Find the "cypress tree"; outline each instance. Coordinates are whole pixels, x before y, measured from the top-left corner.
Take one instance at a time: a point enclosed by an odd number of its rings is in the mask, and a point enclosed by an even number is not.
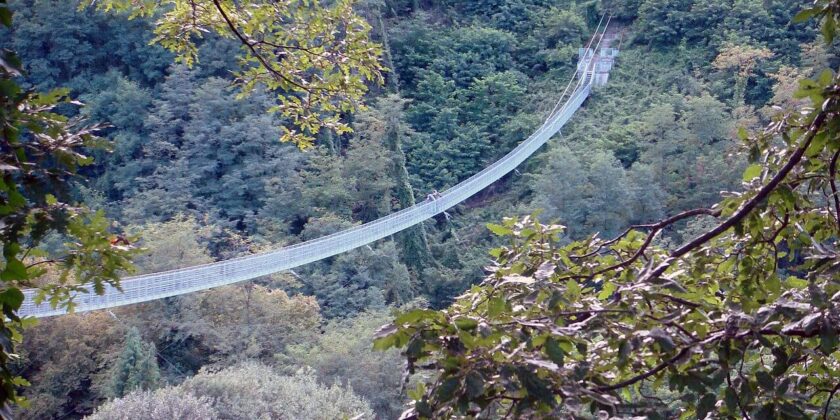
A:
[[[401,144],[400,122],[398,116],[393,114],[388,116],[387,129],[385,136],[386,147],[394,154],[392,170],[396,185],[395,194],[401,210],[415,204],[415,198],[406,167],[406,159]],[[402,252],[404,263],[418,274],[432,259],[427,240],[424,225],[421,223],[395,235]]]
[[[381,10],[377,8],[376,13],[376,17],[378,24],[380,34],[384,48],[384,57],[386,66],[390,71],[385,74],[387,87],[392,92],[399,94],[399,80],[393,57],[387,32],[382,15]]]
[[[160,380],[160,373],[156,358],[156,350],[153,343],[147,343],[143,341],[138,330],[133,327],[128,330],[124,348],[113,368],[109,392],[114,397],[119,398],[137,389],[150,390],[156,388]]]

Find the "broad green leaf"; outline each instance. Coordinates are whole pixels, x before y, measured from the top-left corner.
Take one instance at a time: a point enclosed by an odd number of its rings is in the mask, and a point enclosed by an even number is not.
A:
[[[821,29],[824,39],[828,45],[832,43],[836,33],[836,24],[835,17],[829,13],[825,18],[822,25]]]
[[[737,394],[733,388],[727,387],[725,391],[725,399],[724,397],[725,404],[728,410],[733,413],[740,411],[739,405],[738,398]]]
[[[424,341],[419,337],[415,336],[410,340],[408,345],[405,351],[406,356],[412,358],[417,358],[421,356],[422,350],[424,345]]]
[[[815,8],[806,9],[802,10],[795,15],[792,19],[792,23],[801,23],[806,21],[817,15],[820,11],[820,9]]]
[[[501,297],[492,297],[488,302],[488,316],[491,318],[496,318],[506,310],[507,306],[505,300]]]
[[[574,280],[569,279],[566,283],[566,295],[571,298],[575,298],[580,295],[582,290],[579,284]]]
[[[716,395],[712,393],[706,393],[699,401],[697,404],[696,413],[696,419],[705,419],[708,413],[712,412],[714,410],[717,399]]]
[[[808,285],[808,281],[803,279],[798,278],[794,276],[790,276],[786,279],[785,283],[788,285],[786,286],[797,289],[803,289],[807,287]]]
[[[513,234],[513,230],[503,226],[497,224],[489,223],[486,226],[491,232],[498,236],[508,236]]]
[[[832,354],[837,348],[839,340],[836,329],[830,324],[829,318],[825,318],[821,324],[820,335],[820,350],[827,354]]]
[[[3,281],[7,281],[24,280],[28,278],[26,266],[20,261],[14,258],[7,260],[5,269],[0,273],[0,277]]]
[[[414,309],[397,316],[394,322],[397,325],[415,323],[421,320],[434,319],[438,318],[439,314],[435,311],[423,309]]]
[[[618,361],[617,364],[620,367],[628,366],[627,365],[630,359],[630,354],[632,350],[632,344],[627,340],[622,340],[619,345]]]
[[[414,388],[407,391],[407,396],[413,400],[419,400],[425,395],[426,389],[425,383],[419,382]]]
[[[553,338],[548,338],[545,343],[544,350],[549,359],[555,363],[559,366],[564,366],[564,350],[560,346],[558,342]]]
[[[480,396],[484,393],[484,380],[479,373],[473,371],[468,374],[465,379],[465,384],[467,396],[470,398],[476,398]]]
[[[473,319],[464,317],[460,317],[456,319],[455,318],[454,322],[457,327],[462,330],[470,330],[474,329],[478,326],[478,322]]]
[[[757,382],[760,386],[766,390],[771,391],[775,390],[775,382],[772,376],[767,372],[762,370],[758,370],[755,374]]]
[[[617,286],[611,282],[608,282],[603,285],[602,289],[598,295],[598,299],[605,300],[611,297],[617,288]]]
[[[744,171],[743,176],[743,181],[749,181],[760,176],[762,170],[762,166],[757,164],[752,164]]]
[[[437,398],[442,401],[447,401],[452,399],[455,395],[456,390],[460,387],[460,380],[456,377],[451,377],[443,380],[440,385],[437,389]]]
[[[4,307],[8,307],[16,311],[20,307],[24,300],[24,295],[20,289],[16,288],[10,288],[0,293],[0,301]]]
[[[397,340],[395,336],[391,335],[392,336],[387,336],[380,338],[374,340],[373,344],[373,348],[376,350],[383,351],[389,349],[395,345]]]
[[[8,28],[12,27],[12,13],[10,9],[4,3],[0,3],[0,23],[4,26]]]
[[[535,399],[548,403],[552,403],[554,399],[553,393],[549,389],[545,381],[538,377],[535,372],[524,368],[518,368],[516,371],[517,376],[529,395]]]

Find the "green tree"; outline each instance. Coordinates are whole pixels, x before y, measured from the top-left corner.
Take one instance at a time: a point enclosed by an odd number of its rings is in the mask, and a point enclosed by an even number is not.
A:
[[[129,420],[141,418],[148,420],[165,420],[178,419],[209,420],[218,419],[218,414],[207,398],[195,396],[187,392],[170,388],[164,388],[153,391],[136,391],[121,398],[113,400],[97,408],[93,414],[84,418],[88,420]]]
[[[139,270],[145,273],[153,273],[209,263],[213,261],[205,244],[210,236],[209,227],[201,227],[193,217],[176,216],[173,220],[163,223],[150,223],[130,230],[144,233],[141,244],[145,250],[135,258],[135,262]]]
[[[406,157],[402,147],[405,139],[417,134],[404,122],[403,109],[407,101],[395,95],[390,95],[379,99],[370,112],[360,113],[355,123],[360,127],[355,130],[360,137],[374,139],[381,141],[390,153],[391,167],[389,171],[393,180],[393,196],[396,202],[390,206],[389,211],[396,211],[410,207],[416,204],[415,195],[406,166]],[[399,244],[402,257],[405,264],[416,272],[420,271],[429,264],[433,263],[426,236],[426,227],[421,223],[395,235],[396,240]]]
[[[198,60],[197,40],[209,33],[241,41],[244,53],[241,59],[243,66],[237,77],[246,96],[264,87],[277,92],[277,105],[271,109],[290,122],[294,128],[284,128],[283,140],[293,142],[302,148],[309,147],[323,127],[341,133],[349,131],[350,127],[339,118],[354,109],[367,90],[367,83],[381,83],[380,47],[369,40],[370,25],[354,12],[355,0],[343,0],[327,4],[295,1],[238,3],[230,0],[207,0],[197,1],[171,0],[161,3],[145,1],[108,0],[104,1],[84,1],[84,5],[107,11],[127,12],[131,18],[156,18],[155,41],[176,55],[177,60],[189,66]]]
[[[271,198],[267,190],[266,178],[290,176],[303,159],[294,147],[276,143],[280,132],[279,123],[265,113],[271,106],[269,98],[256,92],[246,99],[237,100],[227,81],[213,77],[201,80],[196,71],[174,65],[171,73],[161,85],[161,95],[153,102],[140,132],[149,137],[134,148],[132,156],[112,159],[104,180],[118,178],[122,179],[112,187],[112,196],[125,198],[124,206],[119,209],[125,219],[137,224],[149,221],[163,222],[179,213],[208,216],[213,224],[253,233],[258,227],[257,220],[263,207]]]
[[[83,416],[108,399],[111,376],[111,367],[124,346],[126,328],[106,312],[74,314],[41,320],[37,325],[27,330],[20,348],[20,374],[32,384],[21,391],[29,406],[15,408],[15,418],[30,419],[56,418],[64,415]]]
[[[385,136],[387,144],[394,156],[392,169],[395,179],[395,194],[401,210],[416,205],[414,192],[409,180],[409,175],[406,169],[405,156],[403,151],[400,130],[401,126],[400,121],[395,116],[388,119]],[[400,243],[404,262],[416,271],[422,270],[424,266],[433,263],[426,236],[425,225],[421,223],[397,234],[397,238]]]
[[[144,19],[128,20],[125,15],[106,15],[87,8],[78,8],[79,2],[70,2],[55,0],[16,0],[9,5],[15,13],[14,23],[8,36],[13,48],[19,52],[27,70],[27,80],[42,91],[66,86],[79,95],[97,92],[96,76],[112,71],[117,72],[145,87],[152,85],[162,76],[172,60],[172,56],[164,48],[149,44],[154,37],[150,23]]]
[[[323,333],[312,342],[290,347],[284,356],[288,357],[291,364],[290,368],[296,369],[302,366],[309,366],[314,370],[320,382],[326,384],[341,383],[350,386],[354,393],[367,400],[379,418],[389,419],[398,418],[406,399],[402,391],[402,370],[404,362],[397,351],[380,352],[371,348],[373,336],[377,328],[390,319],[390,312],[386,311],[358,313],[354,318],[334,320],[324,326]]]
[[[656,418],[679,416],[686,418],[829,418],[836,410],[840,325],[836,243],[840,233],[840,207],[836,185],[840,138],[837,128],[840,109],[840,77],[827,69],[814,80],[802,80],[797,95],[811,100],[809,105],[777,116],[769,126],[751,136],[742,131],[746,154],[753,163],[743,173],[743,192],[729,196],[713,207],[689,210],[660,221],[633,227],[612,238],[593,238],[564,245],[558,242],[562,226],[541,224],[532,216],[488,227],[511,242],[491,252],[496,261],[490,276],[444,311],[415,310],[403,314],[381,332],[378,348],[405,347],[410,372],[422,365],[438,374],[411,394],[416,401],[409,413],[423,418],[467,415],[547,417],[603,411],[606,416],[643,415]],[[668,249],[653,243],[666,227],[701,217],[713,216],[713,225],[686,242]],[[825,40],[832,42],[840,9],[836,0],[819,0],[796,19],[821,18]],[[662,398],[647,392],[668,389],[679,402],[675,412],[666,412]]]
[[[551,151],[549,157],[550,161],[542,175],[535,180],[534,188],[537,192],[534,205],[544,210],[547,218],[559,219],[570,226],[569,234],[576,239],[592,232],[600,232],[605,236],[615,235],[628,222],[633,219],[633,207],[631,203],[630,186],[626,172],[615,158],[608,153],[602,151],[574,152],[567,147],[561,146]]]
[[[556,47],[569,44],[576,45],[581,44],[583,39],[588,35],[588,30],[584,20],[580,15],[570,10],[559,10],[555,9],[544,17],[542,24],[546,36],[545,41],[547,47]]]
[[[123,349],[113,366],[109,392],[112,397],[122,397],[135,390],[153,390],[159,385],[160,377],[156,351],[154,343],[144,342],[138,330],[133,327],[127,331]]]
[[[247,284],[240,286],[230,286],[212,290],[196,295],[181,298],[177,314],[168,324],[167,341],[178,349],[173,355],[190,351],[186,346],[199,347],[198,355],[203,359],[196,365],[211,365],[226,366],[232,363],[245,360],[271,360],[274,354],[283,352],[287,346],[312,341],[317,334],[321,319],[318,303],[314,297],[300,295],[290,296],[282,290]]]
[[[382,310],[389,304],[400,305],[408,302],[414,297],[409,272],[406,266],[400,262],[399,255],[394,242],[386,242],[376,247],[363,247],[338,256],[331,261],[316,265],[306,277],[302,290],[305,294],[315,296],[320,304],[322,313],[326,318],[345,317],[369,310]]]
[[[735,107],[744,105],[746,98],[746,89],[750,78],[755,68],[760,60],[765,60],[772,57],[772,53],[765,48],[754,47],[747,45],[738,45],[728,44],[723,47],[720,53],[712,63],[713,67],[719,70],[724,70],[734,68],[737,70],[733,92],[733,106]]]
[[[260,363],[248,362],[215,372],[205,371],[187,380],[178,387],[196,396],[209,399],[220,418],[243,420],[266,418],[290,418],[306,420],[327,420],[339,418],[371,418],[373,413],[366,401],[358,396],[348,387],[333,383],[329,386],[319,385],[311,371],[303,371],[292,376],[283,376],[271,367]]]
[[[342,178],[351,193],[351,207],[355,219],[364,222],[368,222],[391,213],[393,198],[393,194],[397,180],[393,175],[393,153],[385,143],[386,139],[381,138],[374,140],[359,140],[352,142],[347,151],[346,159],[343,163]]]
[[[627,172],[627,177],[629,188],[629,198],[631,209],[629,213],[633,215],[631,220],[635,223],[643,223],[659,219],[665,215],[665,204],[667,200],[667,194],[663,191],[658,183],[651,167],[645,164],[637,163]]]
[[[124,419],[145,418],[156,420],[178,418],[202,420],[219,418],[230,419],[252,419],[289,418],[312,420],[324,420],[340,418],[371,418],[373,413],[367,403],[348,388],[337,384],[322,387],[310,372],[301,372],[291,376],[282,376],[272,367],[258,363],[250,362],[216,371],[204,371],[177,386],[166,387],[153,392],[137,391],[103,405],[87,419]]]
[[[651,42],[660,43],[675,42],[680,39],[690,16],[690,8],[693,2],[692,0],[679,0],[675,1],[667,0],[644,0],[639,7],[637,24],[640,31],[640,37]]]
[[[732,131],[732,118],[726,111],[725,105],[709,95],[683,97],[679,95],[673,95],[656,104],[641,116],[641,124],[637,127],[641,150],[639,162],[649,166],[660,189],[668,193],[666,208],[671,211],[711,205],[719,198],[720,191],[732,189],[738,178],[737,174],[743,169],[743,163],[728,157],[735,150],[736,143],[728,139]]]

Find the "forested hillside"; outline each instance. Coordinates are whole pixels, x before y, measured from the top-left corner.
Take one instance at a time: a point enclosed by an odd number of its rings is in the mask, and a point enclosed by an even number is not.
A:
[[[803,2],[792,0],[359,0],[353,8],[370,23],[373,39],[383,47],[384,84],[371,83],[364,110],[339,113],[352,132],[320,131],[312,149],[281,141],[290,120],[268,111],[278,102],[275,94],[261,87],[243,99],[234,78],[240,42],[208,33],[199,41],[195,65],[177,63],[173,54],[154,42],[154,18],[98,11],[68,0],[13,0],[14,26],[0,33],[19,54],[27,73],[24,82],[40,91],[64,86],[86,106],[61,111],[109,124],[101,133],[113,147],[96,153],[94,163],[80,169],[87,180],[73,185],[73,197],[110,216],[118,229],[146,250],[134,259],[140,274],[230,258],[319,237],[395,212],[467,178],[512,149],[542,123],[575,70],[578,54],[603,14],[612,12],[614,25],[622,28],[621,55],[606,87],[599,89],[546,149],[509,176],[444,215],[378,243],[253,282],[107,311],[50,318],[27,330],[14,371],[32,384],[21,389],[29,405],[15,409],[19,418],[176,418],[397,418],[409,399],[403,377],[404,361],[398,350],[376,351],[371,347],[375,330],[391,321],[393,309],[442,309],[485,277],[489,249],[501,243],[484,224],[541,210],[541,221],[557,220],[567,227],[560,244],[599,234],[608,239],[628,227],[720,201],[722,191],[738,190],[748,162],[739,146],[738,128],[757,129],[769,121],[774,107],[790,106],[797,80],[839,63],[835,44],[825,47],[814,24],[791,24]],[[712,223],[702,220],[670,226],[656,242],[665,248],[685,242]],[[64,239],[55,234],[41,246],[46,256],[60,248]]]

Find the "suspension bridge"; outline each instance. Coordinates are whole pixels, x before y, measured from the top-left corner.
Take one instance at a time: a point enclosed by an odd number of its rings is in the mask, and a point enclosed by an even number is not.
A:
[[[270,251],[197,266],[125,278],[121,282],[122,290],[106,284],[102,294],[85,293],[74,296],[75,313],[128,305],[180,295],[245,281],[287,270],[336,255],[380,240],[431,218],[464,201],[512,171],[534,153],[564,126],[589,96],[593,87],[605,84],[618,50],[610,46],[617,38],[617,31],[609,26],[611,17],[602,17],[592,37],[586,46],[580,50],[576,74],[571,77],[564,91],[544,122],[534,133],[506,155],[478,173],[443,192],[429,197],[423,202],[368,223],[323,237]],[[19,312],[19,316],[47,317],[65,314],[66,308],[53,308],[48,302],[34,303],[38,289],[26,289],[24,293],[25,299]]]

